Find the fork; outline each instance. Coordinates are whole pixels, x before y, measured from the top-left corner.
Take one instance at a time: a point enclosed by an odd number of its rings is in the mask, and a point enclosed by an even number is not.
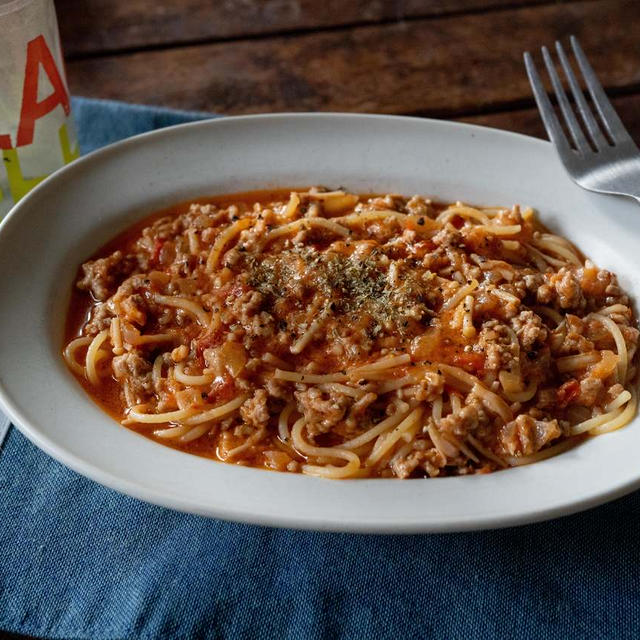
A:
[[[560,42],[555,43],[558,58],[570,88],[581,119],[581,125],[568,99],[547,47],[542,47],[542,54],[570,140],[565,134],[544,87],[530,53],[524,52],[524,60],[528,76],[538,108],[548,135],[571,178],[581,187],[596,192],[629,196],[640,202],[640,151],[630,136],[606,95],[577,39],[572,35],[570,40],[574,55],[592,101],[596,108],[596,115],[590,107],[574,73],[570,62]]]

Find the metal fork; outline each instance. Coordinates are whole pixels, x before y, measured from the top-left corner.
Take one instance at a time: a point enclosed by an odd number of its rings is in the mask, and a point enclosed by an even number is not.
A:
[[[570,40],[573,51],[588,91],[597,110],[597,116],[592,111],[580,87],[568,58],[560,42],[556,42],[556,51],[582,121],[581,125],[568,99],[547,47],[542,47],[542,54],[566,127],[570,134],[571,140],[565,135],[529,52],[524,52],[524,62],[537,105],[547,132],[571,178],[579,185],[589,190],[604,193],[631,196],[640,202],[640,152],[612,106],[576,38],[572,35]]]

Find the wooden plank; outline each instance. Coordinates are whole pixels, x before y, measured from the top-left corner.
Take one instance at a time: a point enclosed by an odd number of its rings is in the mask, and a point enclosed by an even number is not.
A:
[[[361,27],[343,31],[224,43],[72,61],[67,66],[71,89],[76,94],[224,113],[327,110],[337,111],[405,113],[451,117],[533,104],[522,62],[522,52],[576,33],[606,86],[616,88],[640,85],[640,3],[635,0],[602,0],[520,9],[379,26]]]
[[[535,108],[534,108],[458,118],[459,121],[513,131],[546,139],[547,137],[538,112]],[[632,137],[640,143],[640,94],[615,97],[611,101]]]
[[[153,46],[184,44],[196,41],[224,39],[321,28],[342,27],[350,25],[500,8],[529,4],[541,4],[550,0],[270,0],[156,0],[84,0],[80,11],[77,0],[56,0],[56,4],[64,50],[68,56]]]

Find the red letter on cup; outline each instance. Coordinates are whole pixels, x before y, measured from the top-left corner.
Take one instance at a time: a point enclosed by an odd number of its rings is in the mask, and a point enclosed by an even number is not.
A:
[[[70,105],[69,96],[44,37],[40,35],[28,43],[20,121],[18,129],[16,143],[17,147],[31,144],[33,142],[35,121],[52,111],[56,107],[61,104],[67,116],[70,112]],[[40,65],[51,82],[54,92],[38,103],[38,80]]]

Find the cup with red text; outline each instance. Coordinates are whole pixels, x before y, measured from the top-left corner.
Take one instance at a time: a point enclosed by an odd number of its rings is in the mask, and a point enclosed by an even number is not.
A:
[[[78,157],[79,151],[71,113],[70,98],[66,80],[57,22],[53,0],[0,0],[0,128],[0,152],[2,159],[0,170],[0,219],[17,202],[49,174]]]

